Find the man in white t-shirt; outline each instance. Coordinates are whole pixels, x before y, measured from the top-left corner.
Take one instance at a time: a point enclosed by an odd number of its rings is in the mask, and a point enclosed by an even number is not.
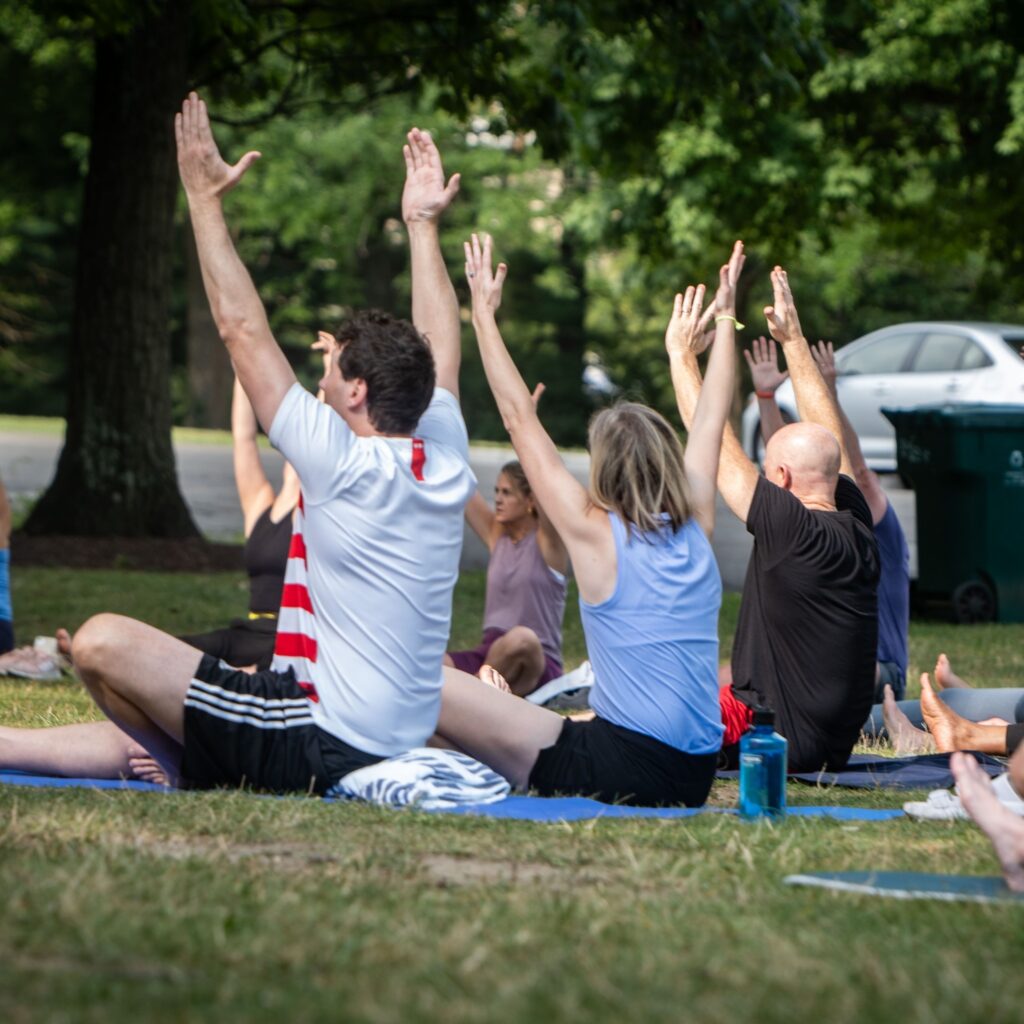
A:
[[[155,757],[171,777],[196,787],[247,784],[272,790],[324,792],[348,771],[425,743],[434,731],[440,708],[442,668],[462,541],[464,506],[477,485],[468,464],[468,439],[458,403],[460,347],[458,304],[440,253],[436,221],[458,191],[458,175],[446,185],[437,149],[427,134],[413,128],[405,152],[408,175],[402,201],[412,256],[414,324],[377,312],[359,313],[341,326],[322,381],[324,404],[302,389],[270,330],[263,306],[227,230],[220,201],[260,154],[248,152],[234,167],[224,163],[213,140],[205,105],[193,92],[175,119],[178,156],[210,307],[243,386],[272,442],[296,469],[302,483],[283,591],[273,667],[250,675],[203,654],[143,623],[115,615],[96,615],[78,631],[71,650],[77,671],[105,713]]]

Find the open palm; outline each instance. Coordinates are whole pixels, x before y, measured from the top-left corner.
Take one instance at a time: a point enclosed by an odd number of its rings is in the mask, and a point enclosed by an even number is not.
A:
[[[456,173],[446,185],[440,154],[429,133],[414,127],[407,135],[407,144],[402,148],[407,170],[407,175],[402,198],[403,219],[407,222],[436,220],[449,205],[459,189],[460,176]]]

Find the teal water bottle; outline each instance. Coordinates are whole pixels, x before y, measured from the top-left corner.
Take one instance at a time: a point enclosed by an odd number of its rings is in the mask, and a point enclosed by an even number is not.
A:
[[[740,772],[739,813],[744,819],[751,820],[765,817],[775,819],[785,815],[786,801],[787,740],[774,731],[774,710],[758,706],[753,712],[753,726],[740,738],[739,751]]]

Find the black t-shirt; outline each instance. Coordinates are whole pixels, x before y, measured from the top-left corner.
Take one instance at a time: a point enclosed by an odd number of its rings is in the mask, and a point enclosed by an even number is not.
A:
[[[872,706],[877,638],[877,595],[879,560],[869,507],[853,481],[841,475],[836,488],[836,512],[807,509],[794,495],[762,478],[758,479],[746,524],[755,541],[745,583],[732,657],[733,688],[738,699],[752,707],[760,702],[776,709],[776,730],[788,739],[789,771],[839,770],[844,767]]]

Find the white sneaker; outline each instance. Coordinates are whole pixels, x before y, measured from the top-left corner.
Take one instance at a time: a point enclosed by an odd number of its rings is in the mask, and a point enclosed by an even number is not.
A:
[[[966,820],[970,817],[963,808],[959,797],[950,790],[935,790],[930,793],[927,800],[923,802],[908,802],[903,805],[903,810],[908,816],[920,820]],[[1024,801],[1011,786],[1008,772],[993,780],[993,790],[1004,807],[1019,816],[1024,817]]]
[[[556,697],[569,691],[592,687],[594,680],[594,674],[589,660],[585,660],[575,669],[550,681],[526,696],[527,700],[534,704],[545,705]]]

